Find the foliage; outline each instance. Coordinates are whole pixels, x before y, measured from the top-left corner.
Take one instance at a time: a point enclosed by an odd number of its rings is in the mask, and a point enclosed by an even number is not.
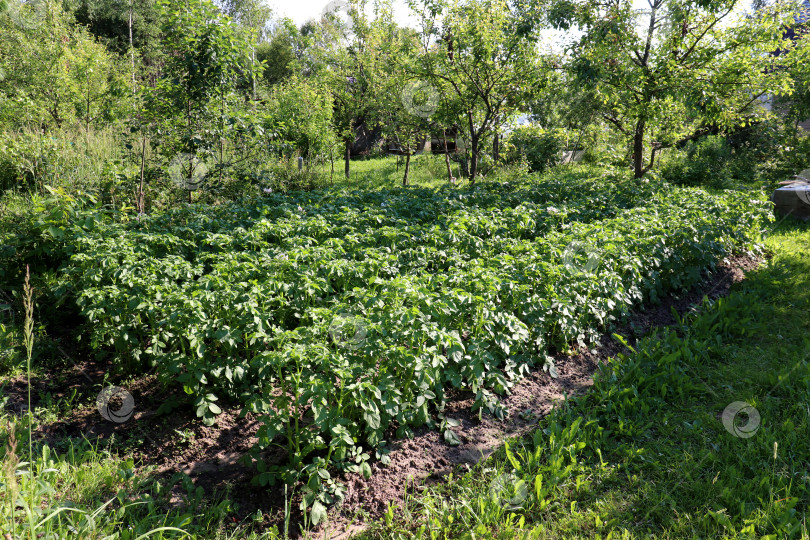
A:
[[[103,223],[120,219],[121,215],[108,206],[102,205],[91,193],[83,192],[74,195],[68,194],[64,188],[54,188],[46,187],[46,195],[32,194],[23,209],[13,209],[6,205],[0,206],[0,272],[0,286],[18,289],[22,282],[23,270],[28,267],[37,275],[51,274],[66,262],[75,251],[77,238],[85,236]],[[45,293],[49,302],[42,308],[50,314],[57,306],[52,304],[56,290],[50,290],[56,283],[48,283]],[[10,202],[7,197],[4,203]]]
[[[367,44],[369,31],[368,20],[361,6],[366,4],[354,0],[348,4],[349,20],[344,21],[335,13],[328,14],[315,29],[309,40],[317,42],[318,47],[310,47],[311,52],[306,63],[306,69],[323,83],[332,95],[333,104],[332,127],[338,140],[342,142],[342,152],[344,156],[344,176],[350,178],[350,160],[352,148],[356,138],[356,129],[365,121],[371,96],[372,82],[378,74],[367,68],[373,54]]]
[[[745,189],[764,184],[767,190],[777,189],[778,182],[791,179],[810,165],[808,150],[808,138],[801,135],[797,136],[792,128],[779,121],[771,121],[754,124],[731,132],[725,135],[709,135],[699,141],[689,141],[681,148],[668,149],[663,154],[660,165],[661,176],[671,182],[684,185],[701,185],[719,188],[740,188]]]
[[[589,343],[642,299],[656,299],[667,290],[687,290],[716,259],[745,244],[758,226],[765,208],[752,209],[747,194],[709,195],[703,192],[643,184],[616,176],[606,179],[581,179],[578,185],[553,180],[516,186],[491,184],[468,190],[389,190],[376,193],[271,195],[199,214],[192,207],[132,223],[102,228],[76,240],[76,252],[65,270],[87,325],[92,347],[116,350],[118,368],[133,374],[154,364],[163,381],[181,383],[203,420],[213,422],[224,403],[237,402],[263,419],[255,454],[259,483],[302,480],[312,489],[306,505],[331,503],[342,496],[329,471],[369,472],[368,460],[375,451],[384,453],[387,429],[396,424],[398,437],[440,419],[448,387],[472,392],[475,411],[503,415],[498,398],[550,350]],[[583,242],[603,253],[598,269],[578,270],[589,258],[587,253],[566,254],[566,247]],[[287,451],[287,463],[266,463],[261,451],[277,444]]]
[[[370,27],[369,46],[375,53],[370,56],[368,69],[378,75],[371,83],[372,104],[369,108],[369,119],[379,126],[386,144],[399,155],[405,155],[405,167],[402,185],[407,187],[412,156],[431,134],[431,128],[435,125],[431,118],[439,104],[431,101],[435,98],[438,102],[438,96],[430,95],[436,91],[413,76],[416,67],[414,61],[419,49],[419,41],[415,32],[399,28],[393,20],[393,10],[389,5],[384,11],[378,6],[377,17]]]
[[[810,81],[807,70],[803,68],[807,63],[810,49],[801,45],[793,55],[798,57],[794,61],[786,62],[783,68],[789,72],[794,82],[793,92],[785,94],[769,95],[767,99],[795,134],[799,131],[798,124],[810,119]],[[807,41],[808,28],[806,23],[808,13],[806,4],[801,4],[795,20],[787,25],[786,36],[802,43]],[[804,23],[800,25],[795,22],[800,19],[804,19]]]
[[[146,76],[164,60],[164,52],[160,50],[160,17],[159,4],[154,0],[129,0],[125,3],[114,0],[81,0],[75,8],[74,15],[77,24],[86,27],[90,33],[97,37],[109,50],[129,60],[133,78],[139,79]]]
[[[538,49],[534,34],[520,30],[527,27],[527,22],[519,11],[503,0],[477,0],[469,2],[456,2],[425,0],[417,11],[422,29],[425,52],[417,57],[415,75],[430,83],[450,103],[446,106],[457,114],[457,121],[466,141],[470,155],[469,177],[473,182],[482,171],[479,167],[483,151],[482,145],[487,138],[496,135],[510,117],[523,109],[530,95],[536,95],[545,83]],[[416,10],[417,3],[411,0],[410,5]]]
[[[793,136],[789,136],[782,139],[768,159],[758,164],[763,176],[770,181],[769,187],[776,189],[775,181],[793,179],[794,175],[798,174],[810,167],[810,134],[800,132]]]
[[[37,23],[31,27],[15,24],[9,15],[0,15],[0,70],[4,75],[0,80],[0,128],[29,126],[39,129],[51,127],[59,128],[77,124],[88,130],[92,126],[108,125],[120,120],[128,107],[129,86],[120,61],[92,38],[84,28],[73,25],[69,15],[56,2],[44,1],[37,4],[43,10],[28,15]],[[26,6],[19,9],[36,9]]]
[[[77,23],[84,26],[104,43],[109,50],[123,56],[130,55],[132,46],[150,65],[163,55],[158,49],[160,41],[160,13],[158,3],[153,0],[133,0],[123,3],[113,0],[81,0],[74,13]],[[132,38],[130,43],[130,30]]]
[[[264,65],[264,69],[262,75],[264,83],[270,87],[285,80],[295,73],[293,69],[297,60],[296,53],[296,44],[300,38],[297,27],[285,20],[273,33],[269,40],[258,44],[256,50],[256,59]]]
[[[279,156],[288,157],[299,155],[309,159],[329,152],[336,143],[334,133],[330,128],[332,120],[332,103],[327,90],[316,81],[294,78],[277,85],[272,89],[266,104],[267,113],[264,122],[264,128],[268,141],[277,152]]]
[[[32,406],[32,355],[34,346],[33,291],[26,273],[23,300],[25,315],[23,324],[24,346],[26,352],[27,426],[3,412],[0,439],[4,444],[0,451],[0,492],[2,496],[0,531],[6,538],[57,538],[68,534],[80,537],[98,537],[140,540],[147,538],[180,538],[190,536],[188,531],[201,528],[192,525],[192,513],[171,511],[165,513],[157,509],[157,500],[161,494],[160,484],[155,482],[150,493],[144,493],[141,479],[134,477],[132,460],[115,465],[109,451],[102,452],[99,447],[93,447],[84,439],[75,444],[69,438],[66,453],[61,456],[46,444],[34,444],[34,410]],[[206,508],[207,517],[221,520],[228,508],[227,502]],[[19,447],[20,433],[28,434],[27,456]],[[96,505],[85,500],[98,501],[102,496],[108,499]],[[189,507],[197,506],[189,496]],[[0,395],[3,405],[9,398]]]
[[[154,143],[169,165],[179,156],[182,174],[194,179],[198,160],[218,169],[220,180],[228,164],[224,161],[225,141],[234,141],[250,128],[250,113],[242,107],[243,101],[236,91],[240,82],[252,82],[260,75],[259,66],[251,60],[248,35],[225,16],[209,1],[179,5],[166,1],[161,4],[164,39],[163,46],[169,57],[162,76],[154,87],[145,89],[145,107],[136,126],[154,135]]]
[[[600,367],[587,394],[571,398],[540,420],[536,429],[524,438],[510,441],[493,457],[459,478],[416,495],[406,509],[394,514],[360,538],[457,538],[472,531],[477,538],[695,538],[807,538],[804,520],[810,501],[807,482],[796,482],[791,472],[803,468],[803,458],[810,450],[807,439],[799,434],[807,427],[805,391],[809,383],[807,326],[810,301],[806,282],[810,265],[806,247],[810,237],[809,227],[785,222],[765,240],[775,259],[748,274],[745,281],[734,286],[728,298],[705,300],[690,314],[638,342],[618,337],[631,348]],[[751,404],[760,419],[744,438],[735,436],[724,425],[724,409],[737,400]],[[742,411],[734,420],[737,427],[752,421]],[[497,485],[498,478],[510,479],[507,486]],[[776,340],[772,328],[781,328]]]
[[[661,168],[662,176],[673,183],[696,186],[707,185],[718,188],[726,187],[733,174],[728,168],[734,158],[732,148],[723,136],[708,136],[698,141],[691,141],[687,143],[684,149],[675,156],[663,162]],[[749,162],[746,172],[753,174],[755,170]]]
[[[8,131],[0,134],[0,190],[15,190],[19,192],[30,190],[45,194],[47,186],[84,191],[94,191],[100,195],[105,194],[114,198],[115,181],[109,174],[111,165],[121,158],[120,141],[113,130],[77,132],[73,130],[61,130],[43,134],[35,130],[26,129],[18,132]]]
[[[373,19],[364,0],[351,1],[351,28],[329,15],[298,28],[286,21],[267,34],[268,9],[261,1],[85,0],[74,2],[0,0],[0,190],[0,263],[0,286],[16,290],[28,264],[45,289],[43,315],[83,316],[83,340],[122,375],[138,375],[153,367],[163,383],[183,388],[195,413],[210,425],[224,407],[236,406],[261,418],[257,444],[246,460],[256,465],[258,485],[281,482],[303,486],[302,507],[316,524],[344,494],[340,473],[370,474],[372,461],[387,462],[388,441],[427,425],[456,443],[444,405],[449,392],[467,392],[477,413],[504,416],[501,398],[534,366],[556,373],[548,353],[588,346],[642,302],[691,287],[722,257],[749,246],[769,211],[758,192],[708,192],[672,185],[647,172],[665,147],[662,177],[678,184],[735,187],[740,180],[775,181],[802,168],[810,138],[785,138],[757,120],[767,115],[757,107],[763,94],[802,91],[805,48],[782,40],[782,13],[764,8],[759,19],[724,26],[732,0],[701,2],[651,0],[648,31],[639,35],[631,2],[464,0],[412,0],[420,29],[398,27],[390,0],[373,1]],[[125,515],[132,494],[70,509],[56,504],[51,488],[65,481],[44,446],[21,470],[34,496],[11,509],[26,508],[29,521],[47,511],[80,536],[104,535],[138,521]],[[361,124],[406,155],[402,190],[390,188],[403,174],[393,160],[358,161],[350,175],[350,156]],[[599,142],[613,144],[589,149],[589,157],[603,163],[624,160],[631,146],[636,175],[580,168],[553,171],[561,150]],[[539,13],[546,6],[546,21],[560,28],[580,27],[563,74],[560,59],[541,53]],[[423,137],[459,133],[460,153],[449,158],[413,154]],[[516,129],[497,160],[501,131],[521,113],[531,113],[544,126]],[[345,186],[312,192],[333,177],[336,154],[345,156]],[[439,186],[439,174],[453,178],[452,158],[472,181],[470,187]],[[666,381],[679,364],[666,360],[643,364]],[[546,446],[561,483],[567,473],[558,458],[570,449]],[[201,186],[197,205],[176,206],[176,195]],[[615,407],[630,419],[645,402],[629,397]],[[475,182],[504,161],[510,162],[496,182]],[[0,325],[0,339],[19,348],[17,331]],[[16,462],[3,485],[7,491],[18,471]],[[40,19],[19,25],[20,12]],[[298,171],[296,157],[306,157],[306,170]],[[791,121],[804,113],[798,100]],[[548,176],[526,176],[529,167]],[[605,121],[617,131],[602,134]]]
[[[530,167],[530,171],[542,172],[552,167],[560,162],[562,152],[566,149],[569,136],[565,131],[560,129],[552,130],[545,129],[535,124],[518,127],[510,134],[506,142],[507,154],[507,160],[517,160],[524,156]]]
[[[792,92],[792,81],[788,70],[782,68],[799,60],[804,55],[803,48],[784,37],[783,28],[786,16],[782,4],[760,10],[756,16],[732,18],[737,2],[733,0],[703,3],[657,0],[650,2],[650,10],[636,11],[629,0],[606,4],[571,0],[561,0],[552,4],[547,17],[559,28],[579,27],[585,33],[573,44],[569,68],[574,77],[573,84],[582,86],[594,95],[592,104],[606,122],[625,136],[636,177],[640,177],[654,166],[657,151],[717,130],[733,129],[749,122],[751,117],[765,114],[760,107],[760,98],[769,93],[788,95]],[[770,54],[778,50],[784,51],[780,56]]]

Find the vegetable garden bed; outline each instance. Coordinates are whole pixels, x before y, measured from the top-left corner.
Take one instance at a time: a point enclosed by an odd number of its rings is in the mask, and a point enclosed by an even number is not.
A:
[[[710,194],[704,191],[643,183],[618,175],[610,178],[531,181],[518,185],[486,184],[470,189],[401,189],[376,192],[279,194],[214,209],[193,206],[128,224],[104,226],[82,239],[65,270],[65,284],[74,290],[94,348],[114,350],[121,369],[136,374],[154,365],[166,384],[181,384],[204,421],[213,423],[223,401],[239,403],[262,418],[253,455],[260,485],[281,481],[306,483],[304,502],[317,523],[327,504],[343,498],[343,488],[331,478],[335,471],[371,474],[371,459],[387,460],[386,442],[424,425],[440,429],[449,444],[457,444],[444,411],[448,388],[471,392],[474,412],[503,415],[499,397],[536,366],[555,372],[549,352],[589,344],[639,302],[693,286],[718,259],[751,243],[769,212],[763,201],[751,201],[749,193]],[[282,464],[265,464],[262,452],[273,444],[285,447],[289,460]]]

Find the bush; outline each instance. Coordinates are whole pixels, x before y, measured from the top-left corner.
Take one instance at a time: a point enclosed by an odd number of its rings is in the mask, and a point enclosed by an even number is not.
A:
[[[750,184],[759,180],[759,173],[756,152],[748,146],[740,143],[735,149],[725,136],[711,135],[696,141],[690,141],[681,149],[671,149],[661,162],[661,174],[667,181],[677,184],[691,186],[707,186],[717,188],[729,188],[740,183]]]
[[[548,130],[535,125],[517,127],[507,139],[505,153],[507,161],[512,162],[517,161],[524,156],[532,172],[542,172],[560,162],[562,151],[566,148],[568,139],[566,131],[559,129]]]
[[[764,159],[760,165],[761,174],[769,183],[768,188],[776,189],[778,181],[789,179],[806,169],[810,168],[810,136],[801,130],[798,134],[794,134],[784,137],[782,143],[778,145],[768,159]]]
[[[33,195],[29,198],[21,196],[5,196],[0,203],[0,286],[17,287],[21,284],[26,265],[30,266],[32,274],[43,274],[58,269],[72,254],[77,237],[85,235],[110,217],[114,212],[108,208],[104,208],[93,195],[86,193],[69,194],[62,188],[47,187],[47,196]]]
[[[247,192],[252,194],[253,190],[245,189],[248,184],[261,189],[271,189],[275,192],[304,191],[325,187],[330,183],[330,173],[321,169],[321,159],[308,162],[305,160],[303,170],[299,171],[297,158],[293,157],[289,159],[283,158],[278,159],[269,158],[264,162],[249,170],[243,167],[234,170],[234,179],[233,184],[236,189],[229,198],[233,200]],[[335,174],[342,174],[341,170]]]
[[[65,130],[44,134],[31,130],[23,130],[16,132],[0,133],[0,190],[35,190],[44,195],[46,186],[63,187],[71,191],[95,191],[109,189],[109,165],[120,158],[120,147],[115,135],[108,131],[82,132]]]

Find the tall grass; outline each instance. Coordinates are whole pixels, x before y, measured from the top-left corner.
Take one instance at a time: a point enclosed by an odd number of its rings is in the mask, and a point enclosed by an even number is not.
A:
[[[23,325],[23,338],[26,360],[27,410],[27,424],[26,429],[28,437],[27,461],[21,461],[18,453],[17,422],[13,420],[7,423],[7,442],[0,468],[2,483],[0,490],[4,503],[0,531],[4,538],[26,538],[30,540],[41,538],[100,538],[119,537],[119,533],[126,532],[125,524],[126,510],[132,506],[146,502],[124,503],[119,496],[112,497],[96,507],[83,508],[66,501],[60,502],[60,493],[64,493],[65,487],[77,479],[75,467],[53,455],[47,444],[36,450],[33,439],[34,427],[34,413],[32,397],[32,362],[34,343],[34,293],[30,277],[30,269],[26,268],[25,280],[23,286],[23,305],[25,317]],[[173,526],[158,526],[136,535],[128,533],[121,537],[141,540],[158,535],[163,538],[165,533],[177,533],[173,536],[190,536],[188,532]],[[166,520],[169,516],[147,515],[146,520]]]
[[[31,362],[33,350],[33,309],[34,305],[33,298],[33,290],[30,283],[30,269],[27,265],[23,292],[25,316],[24,327],[24,345],[26,352],[27,401],[28,425],[28,454],[29,462],[33,462],[33,443],[32,439],[33,429],[33,417],[31,393],[31,375],[32,369]]]
[[[65,188],[71,191],[96,191],[108,187],[115,179],[111,166],[123,157],[124,147],[114,129],[82,131],[66,129],[45,134],[33,129],[21,129],[17,131],[0,133],[0,189],[21,192],[34,191],[44,195],[46,185]]]

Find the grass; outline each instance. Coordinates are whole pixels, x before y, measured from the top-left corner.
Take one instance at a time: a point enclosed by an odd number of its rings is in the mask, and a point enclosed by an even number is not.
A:
[[[402,185],[404,170],[404,157],[396,156],[387,156],[352,160],[349,180],[344,177],[343,161],[335,162],[335,172],[332,180],[329,163],[321,164],[313,167],[314,171],[322,180],[340,187],[364,190],[397,187]],[[413,186],[435,188],[449,183],[444,155],[422,154],[411,157],[408,185]],[[495,177],[500,181],[508,180],[509,176],[520,177],[525,176],[527,171],[526,165],[518,163],[512,165],[502,166],[484,180]],[[459,185],[465,185],[469,181],[463,176],[459,163],[451,160],[451,169]],[[560,168],[559,173],[566,169]]]
[[[339,184],[350,189],[361,189],[400,186],[404,175],[404,158],[396,156],[387,156],[389,157],[352,161],[350,179],[341,176]],[[425,187],[437,187],[448,183],[444,156],[438,155],[425,154],[412,157],[409,174],[409,185]],[[457,179],[462,177],[457,164],[453,163],[452,168]],[[342,161],[338,172],[336,178],[343,173]]]
[[[364,536],[370,538],[808,538],[807,514],[810,503],[810,438],[810,303],[810,226],[789,223],[770,234],[764,242],[774,256],[733,290],[729,297],[704,306],[673,329],[665,329],[639,343],[631,354],[617,358],[598,373],[593,389],[585,396],[572,399],[543,420],[531,437],[509,442],[502,451],[470,472],[411,500],[404,512],[391,513]]]
[[[37,130],[25,129],[14,132],[0,132],[0,189],[24,193],[30,190],[45,195],[44,185],[55,187],[62,186],[74,191],[113,190],[121,180],[114,177],[122,157],[122,146],[116,128],[112,127],[103,130],[79,131],[68,129],[56,131],[46,136]]]

